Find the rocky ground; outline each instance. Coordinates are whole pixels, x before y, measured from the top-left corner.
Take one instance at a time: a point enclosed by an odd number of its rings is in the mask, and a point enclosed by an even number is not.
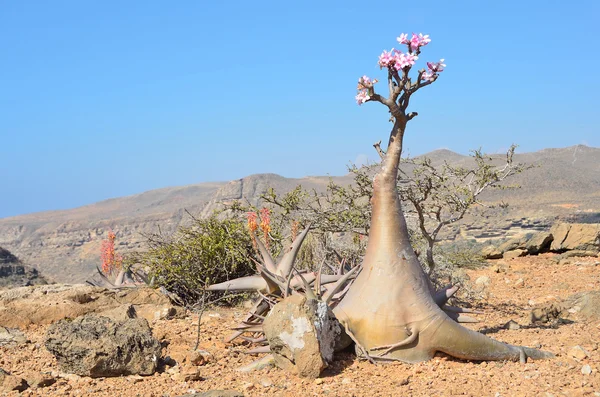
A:
[[[461,395],[484,396],[569,396],[600,395],[600,349],[600,317],[583,318],[577,306],[562,314],[562,319],[543,324],[530,324],[530,314],[533,308],[557,302],[577,292],[600,290],[600,257],[577,258],[557,264],[554,253],[504,260],[490,261],[490,267],[467,272],[480,298],[474,306],[485,312],[472,327],[502,341],[514,344],[539,347],[557,354],[555,359],[524,364],[509,362],[465,362],[441,355],[428,362],[415,365],[399,364],[375,365],[357,360],[351,352],[337,354],[335,362],[316,380],[303,380],[273,367],[246,373],[235,370],[256,359],[243,353],[246,348],[242,345],[230,346],[221,342],[229,327],[238,323],[244,314],[244,308],[212,310],[204,313],[200,337],[200,348],[210,353],[207,361],[194,369],[198,372],[190,377],[189,369],[164,365],[159,372],[147,377],[133,376],[94,379],[61,373],[56,360],[44,347],[44,335],[49,325],[31,325],[21,328],[29,342],[14,347],[0,346],[0,368],[12,374],[26,379],[35,375],[48,379],[49,386],[28,389],[22,392],[23,396],[176,396],[217,389],[237,390],[247,396],[277,395],[282,396],[330,395],[335,396],[448,396]],[[178,319],[159,319],[150,321],[155,336],[167,345],[162,354],[181,362],[195,343],[197,317],[192,315]],[[5,395],[20,395],[15,390]],[[514,323],[509,327],[504,327],[511,319]],[[200,379],[185,381],[187,377]]]

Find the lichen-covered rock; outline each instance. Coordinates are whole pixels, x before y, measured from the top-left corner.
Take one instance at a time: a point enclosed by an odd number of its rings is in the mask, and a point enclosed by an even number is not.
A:
[[[99,377],[106,377],[126,375],[151,375],[156,371],[158,360],[161,354],[161,343],[152,336],[152,332],[146,320],[135,317],[135,311],[129,309],[119,315],[117,320],[105,316],[88,315],[71,320],[62,320],[52,325],[48,330],[44,346],[56,357],[62,371],[82,376]],[[128,314],[130,318],[123,318],[123,314]]]
[[[279,367],[294,373],[302,377],[317,378],[321,372],[333,358],[334,348],[342,333],[341,327],[334,315],[325,302],[309,299],[302,295],[292,295],[274,306],[268,315],[264,322],[263,328],[276,362]]]

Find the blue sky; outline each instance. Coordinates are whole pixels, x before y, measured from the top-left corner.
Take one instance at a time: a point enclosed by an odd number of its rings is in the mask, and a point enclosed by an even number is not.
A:
[[[600,32],[597,21],[600,10],[599,1],[429,1],[425,2],[287,1],[38,1],[0,1],[0,217],[45,210],[68,208],[161,187],[240,178],[253,173],[272,172],[291,177],[345,173],[347,162],[366,157],[377,158],[371,143],[386,139],[390,127],[384,107],[373,102],[358,108],[354,101],[356,81],[362,75],[384,78],[375,61],[382,50],[398,46],[395,39],[401,32],[429,33],[433,42],[424,48],[420,62],[445,58],[448,66],[437,81],[417,94],[410,107],[420,115],[409,123],[405,146],[413,156],[444,147],[464,154],[478,146],[492,153],[517,143],[521,152],[580,144],[600,147],[598,112]]]

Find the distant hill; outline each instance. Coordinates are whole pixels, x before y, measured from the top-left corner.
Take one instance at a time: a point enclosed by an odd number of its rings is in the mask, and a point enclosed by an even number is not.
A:
[[[330,177],[321,176],[298,178],[287,178],[274,174],[259,174],[228,182],[216,182],[158,189],[131,196],[112,199],[69,210],[36,213],[0,219],[0,244],[53,278],[60,282],[83,282],[99,263],[100,244],[110,227],[118,234],[118,250],[123,252],[144,248],[142,234],[153,232],[172,233],[182,224],[189,220],[185,210],[197,216],[204,216],[223,203],[239,199],[257,204],[259,196],[271,187],[280,192],[287,192],[300,184],[305,188],[324,192]],[[508,191],[496,190],[486,193],[485,199],[492,202],[504,201],[509,203],[509,209],[482,219],[467,219],[465,223],[448,230],[448,236],[481,237],[482,230],[490,228],[496,230],[491,236],[516,233],[521,229],[545,227],[556,218],[569,218],[581,221],[600,221],[600,149],[580,145],[559,149],[547,149],[531,153],[516,154],[515,160],[538,166],[516,177],[509,183],[522,185],[520,189]],[[435,164],[447,163],[468,166],[473,159],[447,150],[438,150],[425,155]],[[338,184],[346,185],[352,183],[352,175],[331,177]]]

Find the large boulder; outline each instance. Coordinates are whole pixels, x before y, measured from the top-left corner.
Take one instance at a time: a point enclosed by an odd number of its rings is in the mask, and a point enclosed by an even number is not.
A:
[[[321,372],[333,358],[334,348],[342,333],[341,326],[325,302],[307,298],[302,295],[293,295],[286,298],[274,306],[264,321],[263,328],[276,362],[279,367],[303,377],[317,378]]]
[[[91,315],[82,316],[73,320],[61,320],[49,327],[46,335],[45,346],[56,358],[62,371],[82,376],[99,377],[106,377],[126,375],[151,375],[156,371],[158,360],[161,355],[161,343],[153,337],[152,332],[146,320],[142,318],[137,318],[133,306],[125,306],[121,311],[112,313],[113,318],[103,316]]]
[[[550,247],[551,251],[581,250],[584,251],[600,251],[600,224],[586,224],[576,223],[572,224],[566,223],[558,223],[553,225],[550,231],[554,238]]]

